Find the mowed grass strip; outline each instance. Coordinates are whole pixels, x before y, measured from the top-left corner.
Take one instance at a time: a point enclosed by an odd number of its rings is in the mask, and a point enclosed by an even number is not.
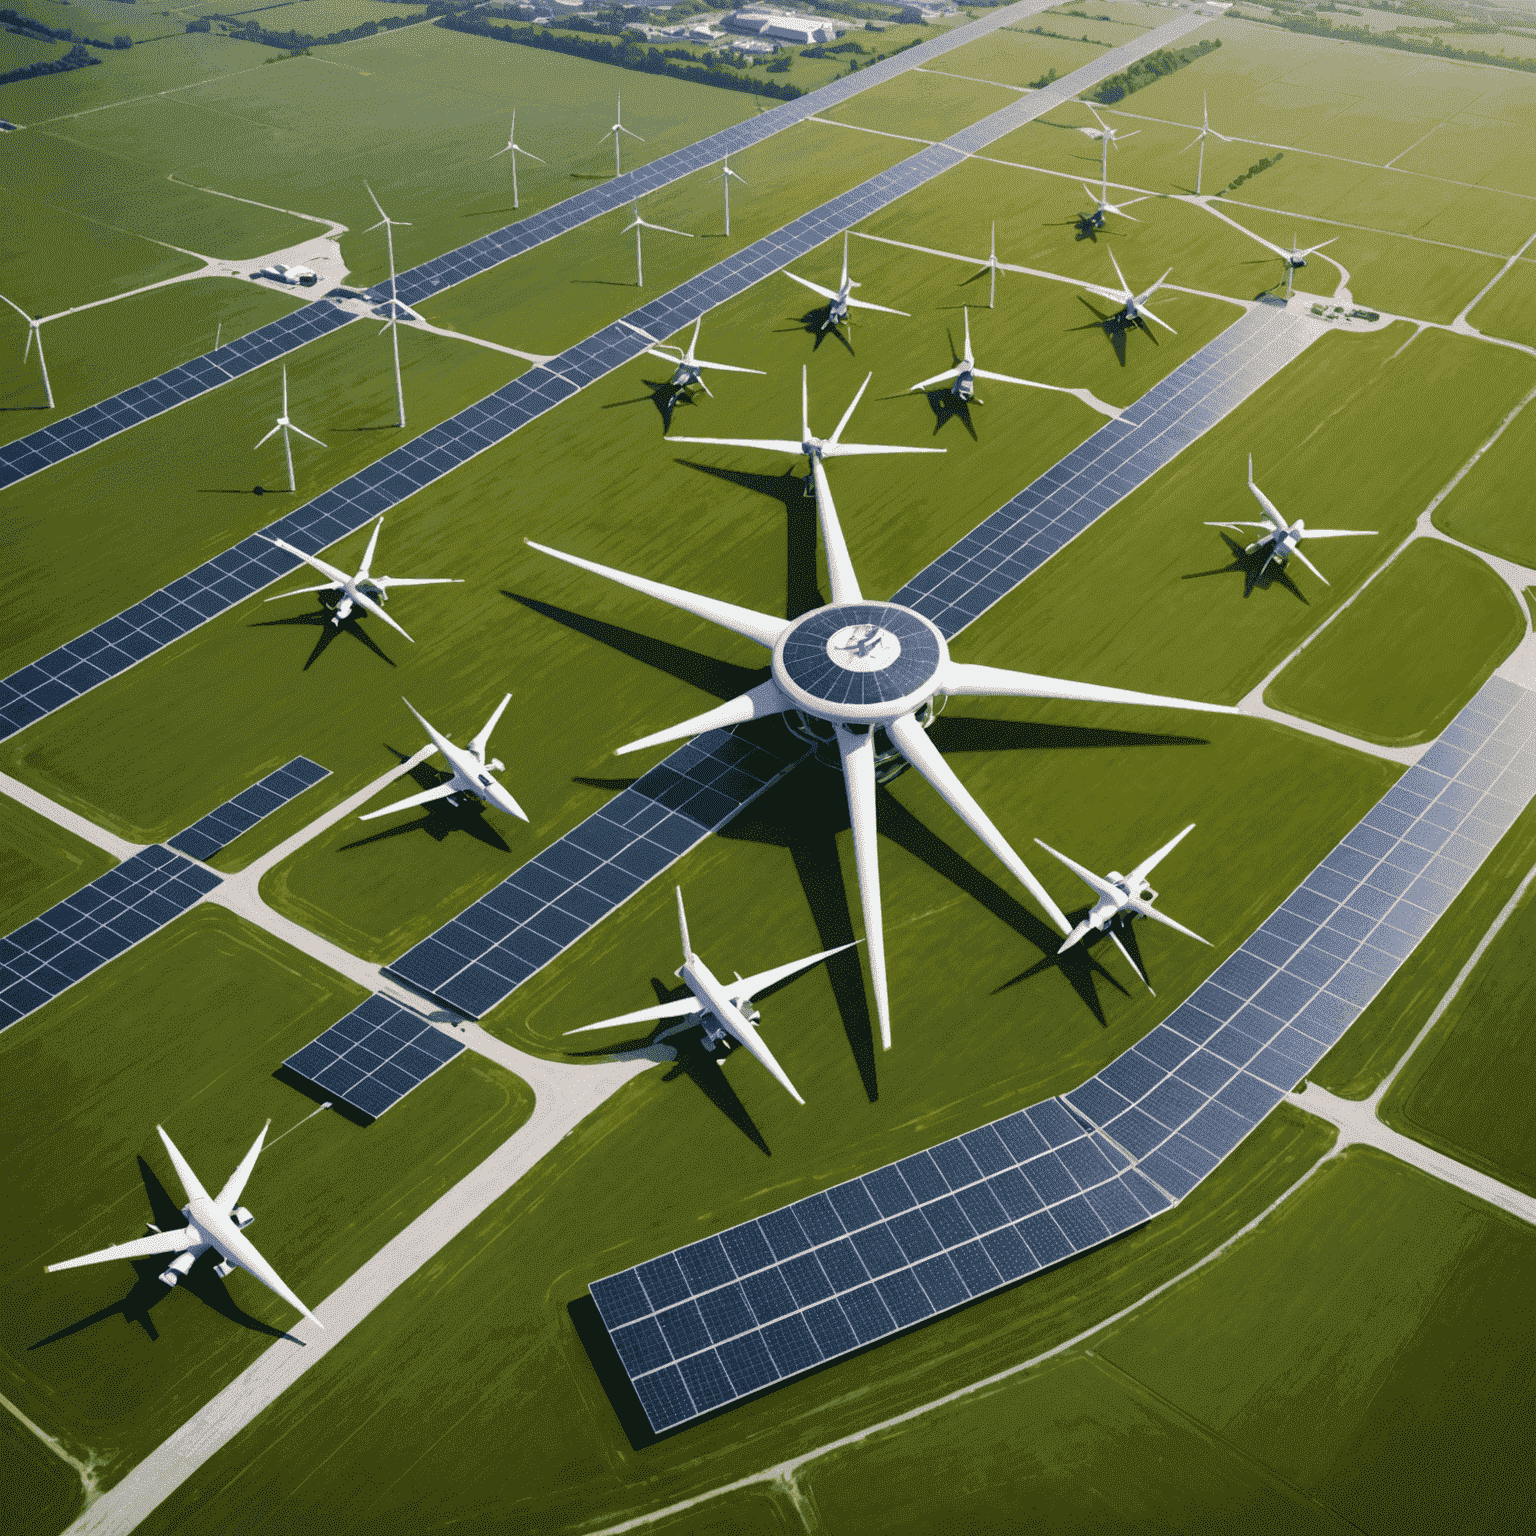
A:
[[[0,898],[0,935],[10,933],[110,869],[117,863],[110,855],[9,797],[0,796],[0,858],[4,861],[5,879]]]
[[[1536,900],[1529,890],[1440,1022],[1411,1059],[1383,1101],[1383,1117],[1400,1130],[1529,1193],[1536,1194],[1536,1129],[1526,1109],[1536,1075],[1536,1055],[1530,1023],[1536,1012]]]
[[[258,1515],[257,1531],[276,1530],[301,1504],[330,1529],[358,1532],[385,1519],[416,1526],[494,1507],[500,1518],[551,1533],[584,1530],[642,1515],[775,1464],[1028,1359],[1141,1297],[1228,1237],[1289,1187],[1331,1145],[1332,1130],[1287,1108],[1278,1112],[1181,1208],[1099,1250],[637,1452],[630,1447],[566,1310],[592,1279],[872,1166],[832,1135],[789,1162],[777,1155],[749,1177],[696,1151],[687,1123],[657,1119],[661,1091],[652,1079],[627,1088],[374,1313],[356,1349],[334,1351],[145,1521],[144,1532],[171,1532],[205,1521],[238,1487]],[[945,1134],[932,1090],[906,1113],[926,1115],[930,1140]],[[422,1418],[454,1429],[422,1447]],[[506,1479],[507,1446],[515,1447],[519,1476]],[[657,1152],[660,1146],[695,1148],[685,1158]]]
[[[1419,539],[1410,544],[1265,690],[1265,701],[1276,708],[1357,737],[1387,745],[1413,745],[1434,739],[1527,632],[1526,614],[1505,583],[1478,556],[1434,539]],[[1314,558],[1325,560],[1333,544],[1312,543]]]
[[[79,1472],[10,1412],[0,1413],[0,1488],[5,1488],[7,1527],[12,1536],[55,1536],[85,1509],[85,1492]]]
[[[1152,1395],[1359,1530],[1520,1528],[1536,1513],[1525,1468],[1536,1393],[1530,1332],[1518,1300],[1536,1280],[1536,1234],[1529,1225],[1370,1148],[1354,1147],[1326,1166],[1259,1228],[1212,1264],[1111,1329],[1093,1350]]]
[[[518,1079],[472,1055],[455,1061],[366,1129],[330,1110],[278,1142],[320,1102],[276,1077],[280,1062],[363,999],[363,991],[221,908],[201,906],[0,1036],[4,1137],[12,1216],[0,1261],[0,1391],[111,1484],[293,1323],[293,1309],[242,1272],[221,1285],[201,1262],[192,1283],[169,1290],[156,1280],[163,1258],[45,1275],[44,1265],[144,1235],[144,1222],[171,1223],[185,1198],[154,1128],[162,1123],[208,1187],[218,1189],[270,1115],[273,1128],[244,1200],[258,1218],[251,1237],[284,1279],[312,1307],[516,1129],[531,1109],[532,1095]]]
[[[1536,411],[1527,406],[1434,512],[1435,526],[1453,537],[1529,568],[1536,567],[1536,519],[1531,515],[1530,486],[1536,478]]]

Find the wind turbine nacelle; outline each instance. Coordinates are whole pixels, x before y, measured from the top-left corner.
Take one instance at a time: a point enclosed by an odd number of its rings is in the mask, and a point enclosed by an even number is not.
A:
[[[158,1276],[159,1280],[168,1287],[174,1287],[189,1274],[201,1249],[184,1251]]]
[[[252,1224],[255,1219],[253,1213],[243,1206],[237,1206],[231,1213],[231,1218],[236,1228],[242,1230]]]
[[[1299,269],[1307,266],[1307,260],[1303,257],[1298,255],[1294,255],[1287,258],[1289,266],[1293,269]]]

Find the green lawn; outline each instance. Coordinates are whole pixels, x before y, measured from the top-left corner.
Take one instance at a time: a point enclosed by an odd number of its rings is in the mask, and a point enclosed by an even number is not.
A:
[[[0,855],[6,874],[0,894],[0,934],[10,933],[111,868],[117,862],[102,850],[47,820],[44,816],[5,796],[0,796]]]
[[[1536,325],[1533,321],[1533,310],[1536,306],[1536,262],[1522,258],[1500,277],[1496,285],[1474,308],[1468,316],[1469,323],[1489,335],[1507,338],[1529,346],[1536,344]]]
[[[84,1495],[79,1473],[25,1426],[0,1407],[0,1492],[5,1500],[8,1532],[13,1536],[54,1536],[84,1510]]]
[[[270,1115],[273,1141],[248,1188],[260,1251],[312,1307],[491,1151],[527,1117],[533,1096],[514,1076],[472,1055],[457,1060],[366,1130],[337,1113],[323,1113],[288,1139],[276,1142],[317,1106],[275,1075],[281,1061],[364,998],[361,990],[220,908],[203,905],[0,1036],[3,1142],[10,1194],[0,1277],[0,1391],[110,1483],[207,1400],[294,1321],[293,1310],[246,1275],[169,1290],[154,1279],[161,1262],[109,1265],[48,1276],[42,1266],[135,1237],[181,1201],[180,1189],[154,1128],[163,1123],[204,1181],[223,1180]]]
[[[1536,1128],[1526,1110],[1536,1069],[1536,1054],[1530,1022],[1536,1015],[1536,897],[1529,890],[1431,1035],[1424,1041],[1385,1097],[1382,1115],[1400,1130],[1529,1193],[1536,1194]]]
[[[1528,567],[1536,567],[1536,520],[1531,517],[1530,486],[1536,477],[1536,412],[1527,407],[1433,513],[1436,526],[1454,537]]]
[[[1432,741],[1527,632],[1526,614],[1504,582],[1477,556],[1434,539],[1420,539],[1407,546],[1343,613],[1267,687],[1264,700],[1273,707],[1357,737],[1387,745],[1409,745]],[[1310,547],[1317,562],[1327,562],[1336,545],[1315,542]]]
[[[1104,48],[1030,34],[1022,24],[1004,28],[963,46],[932,66],[958,75],[1022,88],[1054,69],[1060,77],[1101,57]],[[1084,22],[1043,16],[1029,22],[1059,32],[1070,32],[1075,37],[1083,30]],[[1129,41],[1133,34],[1126,32],[1119,42]]]
[[[566,1310],[592,1279],[825,1185],[1018,1102],[991,1088],[994,1109],[948,1103],[929,1091],[926,1112],[891,1109],[886,1133],[874,1139],[821,1135],[772,1159],[720,1150],[701,1094],[678,1103],[652,1079],[631,1086],[379,1308],[367,1325],[227,1446],[143,1524],[145,1534],[196,1529],[239,1488],[255,1533],[277,1531],[297,1514],[337,1532],[365,1531],[387,1521],[412,1530],[443,1530],[493,1511],[511,1530],[588,1531],[718,1487],[1028,1359],[1133,1302],[1217,1245],[1281,1194],[1332,1144],[1332,1129],[1283,1107],[1183,1206],[1114,1244],[637,1452],[629,1446]],[[775,1510],[747,1496],[747,1529],[774,1530]],[[684,1520],[671,1530],[719,1529],[706,1507],[699,1526]]]

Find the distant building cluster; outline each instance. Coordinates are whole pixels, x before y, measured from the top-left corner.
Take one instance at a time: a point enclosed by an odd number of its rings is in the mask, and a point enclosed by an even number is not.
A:
[[[838,33],[835,23],[823,18],[803,16],[769,7],[753,7],[723,16],[721,24],[733,32],[763,39],[770,39],[801,45],[836,41]]]

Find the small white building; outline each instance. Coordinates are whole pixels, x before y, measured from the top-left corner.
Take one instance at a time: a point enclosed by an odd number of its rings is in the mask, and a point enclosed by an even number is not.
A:
[[[734,31],[804,45],[837,40],[837,30],[833,23],[823,19],[773,11],[745,9],[724,18],[722,24]]]

